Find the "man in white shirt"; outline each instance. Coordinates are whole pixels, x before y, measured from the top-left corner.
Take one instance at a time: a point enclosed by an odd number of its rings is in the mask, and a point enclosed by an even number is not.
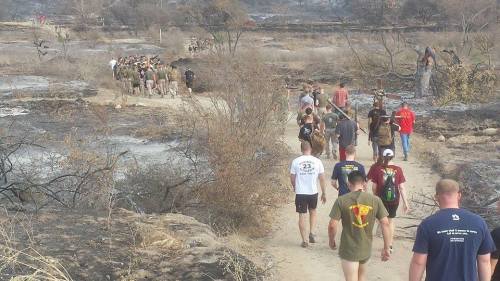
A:
[[[296,207],[296,212],[299,213],[299,228],[302,239],[302,243],[301,246],[305,248],[308,247],[308,243],[315,243],[315,235],[312,233],[316,226],[316,221],[317,213],[316,211],[318,199],[318,192],[317,183],[319,178],[321,189],[321,200],[324,205],[326,202],[326,187],[324,173],[324,167],[321,160],[311,155],[312,150],[309,142],[302,142],[301,145],[302,156],[299,157],[292,161],[290,172],[291,183],[296,195],[295,203]],[[307,213],[309,210],[309,229],[306,228]]]
[[[111,68],[113,74],[113,78],[115,78],[115,67],[117,63],[117,61],[113,58],[112,58],[109,63],[109,65]]]
[[[314,109],[314,99],[309,95],[305,95],[307,96],[302,97],[300,101],[300,106],[301,110],[305,111],[306,108],[309,107],[313,109]]]

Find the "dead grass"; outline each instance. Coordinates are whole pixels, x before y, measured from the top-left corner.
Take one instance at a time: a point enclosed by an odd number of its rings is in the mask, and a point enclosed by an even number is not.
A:
[[[74,281],[66,269],[57,259],[43,255],[34,248],[34,243],[33,239],[34,235],[31,223],[31,219],[22,214],[11,214],[4,210],[2,215],[4,219],[0,223],[0,275],[6,276],[10,276],[10,281],[24,281],[33,280],[56,281]],[[20,243],[21,240],[27,241],[29,243]],[[26,236],[22,239],[20,236]]]
[[[283,199],[282,193],[284,189],[281,182],[284,171],[283,161],[287,153],[286,147],[281,139],[284,127],[283,111],[288,110],[283,100],[285,92],[276,78],[261,61],[257,54],[251,53],[240,57],[215,60],[211,66],[213,87],[212,106],[207,108],[194,103],[189,105],[194,110],[185,114],[188,120],[183,127],[198,133],[195,137],[199,139],[208,158],[210,169],[210,181],[200,187],[199,194],[202,202],[208,206],[215,218],[214,225],[222,233],[230,232],[234,229],[244,229],[255,235],[261,234],[267,230],[275,210]]]

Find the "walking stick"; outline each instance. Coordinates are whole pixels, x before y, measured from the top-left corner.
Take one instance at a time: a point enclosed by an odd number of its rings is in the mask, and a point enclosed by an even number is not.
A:
[[[352,120],[352,118],[346,114],[346,113],[333,103],[329,100],[328,99],[328,103],[333,106],[336,110],[346,117],[348,120]],[[363,133],[367,134],[367,133],[363,128],[359,127],[359,128]]]

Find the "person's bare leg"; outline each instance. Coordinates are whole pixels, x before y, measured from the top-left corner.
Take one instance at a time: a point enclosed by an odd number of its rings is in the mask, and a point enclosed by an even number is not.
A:
[[[308,232],[306,228],[306,225],[307,213],[303,213],[305,214],[299,214],[299,228],[302,239],[302,242],[306,242],[307,244]]]
[[[309,220],[310,226],[309,233],[314,233],[315,227],[316,229],[317,219],[317,210],[315,209],[311,209],[313,210],[309,210]]]
[[[358,275],[360,266],[359,262],[354,262],[343,260],[341,260],[343,272],[344,272],[345,280],[348,281],[359,281]]]
[[[358,275],[358,280],[361,281],[366,281],[367,279],[367,263],[363,264],[359,264]]]
[[[390,218],[389,218],[390,232],[389,244],[392,248],[395,231],[395,226],[394,219]]]

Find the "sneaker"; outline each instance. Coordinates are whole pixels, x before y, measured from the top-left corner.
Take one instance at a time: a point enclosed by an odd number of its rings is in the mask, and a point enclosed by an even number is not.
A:
[[[316,238],[314,234],[310,233],[309,238],[309,243],[316,243]]]
[[[308,243],[306,242],[302,242],[301,247],[303,248],[307,248],[308,247]]]
[[[405,156],[403,160],[404,161],[408,161],[408,156]]]

